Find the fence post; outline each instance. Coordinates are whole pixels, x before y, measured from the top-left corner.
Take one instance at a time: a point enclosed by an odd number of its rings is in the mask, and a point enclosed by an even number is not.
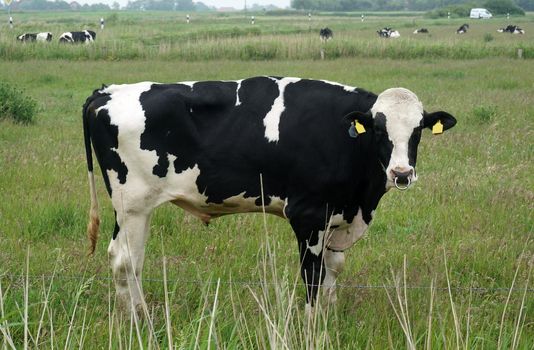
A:
[[[523,57],[523,50],[524,49],[521,48],[517,49],[517,55],[519,59],[522,59]]]
[[[321,60],[324,60],[325,56],[325,53],[324,48],[321,48],[320,51]]]

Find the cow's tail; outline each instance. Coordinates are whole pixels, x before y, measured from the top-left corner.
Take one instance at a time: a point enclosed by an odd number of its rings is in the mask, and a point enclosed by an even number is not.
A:
[[[87,228],[87,235],[90,242],[89,256],[94,253],[98,237],[100,221],[98,213],[98,204],[95,183],[93,169],[93,163],[91,143],[91,138],[88,119],[90,114],[94,113],[94,109],[90,108],[91,103],[95,96],[94,94],[90,97],[89,97],[83,107],[83,125],[86,156],[88,172],[90,194],[91,202],[89,216],[89,222]]]

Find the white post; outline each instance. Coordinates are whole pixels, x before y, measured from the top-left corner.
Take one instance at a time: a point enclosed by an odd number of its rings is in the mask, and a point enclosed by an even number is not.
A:
[[[13,29],[13,19],[10,15],[9,19],[9,23],[10,29]]]
[[[325,56],[325,53],[324,48],[321,48],[320,51],[321,60],[324,60]]]
[[[523,49],[519,48],[517,51],[518,58],[521,59],[522,59],[523,55]]]
[[[507,14],[507,19],[511,18],[510,17],[510,14],[508,12]]]
[[[361,22],[364,22],[364,14],[361,14]]]
[[[251,24],[254,25],[255,23],[255,17],[253,16],[251,16]]]
[[[311,13],[308,13],[308,17],[309,21],[311,21],[311,17],[312,17]]]
[[[100,19],[100,27],[102,31],[104,28],[104,19],[102,16]]]
[[[450,18],[450,12],[448,12],[447,17],[449,20]]]
[[[190,22],[190,16],[188,13],[186,16],[186,21],[188,25]]]

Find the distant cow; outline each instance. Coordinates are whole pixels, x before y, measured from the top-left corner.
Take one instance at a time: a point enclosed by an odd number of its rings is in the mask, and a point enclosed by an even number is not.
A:
[[[158,206],[170,201],[207,223],[211,220],[227,214],[254,212],[270,213],[288,220],[297,238],[300,256],[300,273],[307,287],[307,308],[313,305],[320,284],[329,300],[334,301],[336,277],[343,269],[346,250],[362,237],[373,218],[381,197],[393,188],[406,189],[417,180],[416,166],[417,150],[423,129],[428,128],[439,134],[455,125],[456,119],[446,112],[427,113],[415,93],[403,88],[391,88],[377,95],[361,89],[333,82],[285,77],[256,77],[237,81],[214,81],[162,84],[149,82],[104,86],[87,99],[83,109],[83,124],[91,198],[89,237],[94,252],[99,225],[98,208],[93,170],[93,149],[101,169],[103,179],[115,210],[115,227],[108,249],[118,300],[127,309],[140,310],[144,302],[141,277],[152,212]],[[403,205],[398,196],[397,206]]]
[[[383,38],[396,38],[400,37],[400,33],[397,31],[389,27],[384,27],[384,28],[377,31],[378,35]]]
[[[496,30],[501,33],[521,34],[524,34],[524,30],[515,25],[508,25],[507,27]]]
[[[330,28],[326,27],[321,29],[320,30],[320,37],[321,41],[325,42],[333,38],[333,32]]]
[[[18,41],[27,42],[33,42],[37,41],[41,42],[50,41],[52,40],[52,34],[49,32],[42,32],[38,33],[25,33],[21,35],[20,34],[17,38]]]
[[[427,28],[419,28],[421,29],[416,29],[413,33],[413,34],[417,34],[422,33],[428,34],[429,32]]]
[[[468,28],[469,28],[469,25],[468,24],[464,24],[458,28],[456,32],[458,34],[462,34],[466,33]]]
[[[61,35],[59,39],[59,42],[70,43],[87,43],[85,44],[92,42],[96,39],[96,34],[94,31],[88,30],[83,30],[85,31],[75,32],[66,32]]]

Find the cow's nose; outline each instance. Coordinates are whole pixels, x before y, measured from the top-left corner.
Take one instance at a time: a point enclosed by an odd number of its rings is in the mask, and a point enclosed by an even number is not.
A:
[[[396,169],[392,169],[392,172],[393,176],[397,183],[405,185],[409,184],[414,171],[413,169],[397,168]]]

